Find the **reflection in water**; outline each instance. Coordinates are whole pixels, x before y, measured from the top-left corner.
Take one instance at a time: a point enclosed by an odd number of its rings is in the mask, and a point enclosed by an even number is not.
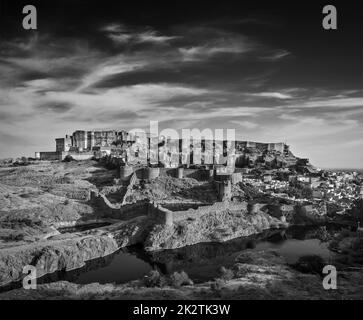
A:
[[[176,271],[184,270],[194,282],[209,281],[218,276],[221,266],[232,267],[237,256],[243,251],[247,249],[259,251],[269,249],[273,249],[285,257],[288,263],[295,263],[301,256],[313,254],[319,255],[328,261],[332,258],[332,254],[328,249],[326,244],[318,239],[322,229],[329,234],[339,231],[339,227],[328,226],[326,227],[294,227],[284,230],[269,230],[252,237],[235,239],[224,243],[203,243],[178,249],[153,252],[146,252],[139,246],[124,248],[113,254],[106,257],[88,261],[84,267],[76,270],[66,272],[62,271],[47,275],[39,279],[38,283],[45,283],[63,280],[83,284],[95,282],[104,283],[123,283],[141,278],[154,269],[164,274],[169,274]]]
[[[247,242],[246,245],[246,249],[254,249],[256,246],[256,242],[255,240],[251,240]]]
[[[164,274],[170,274],[176,271],[185,271],[194,282],[207,281],[219,276],[219,271],[222,266],[229,267],[233,266],[238,255],[246,249],[261,251],[262,250],[273,249],[285,257],[288,263],[294,263],[302,256],[312,254],[319,255],[328,261],[332,258],[332,254],[325,243],[318,239],[319,232],[324,228],[331,234],[338,231],[340,227],[328,226],[326,227],[293,227],[282,230],[268,230],[260,234],[251,237],[234,239],[223,243],[202,243],[177,249],[154,252],[146,252],[139,246],[125,248],[107,258],[107,263],[102,266],[94,265],[99,259],[87,263],[87,268],[71,272],[72,276],[70,279],[70,272],[64,273],[64,279],[70,281],[78,283],[87,283],[94,282],[107,283],[112,282],[121,283],[141,278],[147,274],[150,270],[154,269]]]
[[[131,280],[135,280],[140,278],[149,273],[152,268],[153,268],[152,264],[139,257],[137,254],[133,254],[125,250],[121,250],[116,254],[112,255],[112,259],[106,264],[99,268],[93,268],[87,272],[82,272],[72,281],[80,284],[93,283],[91,282],[107,283],[112,282],[119,283],[123,283]],[[70,281],[67,277],[66,280]]]
[[[332,252],[328,249],[327,244],[319,240],[318,236],[321,232],[321,228],[330,234],[338,231],[340,227],[328,226],[326,227],[292,227],[288,229],[280,230],[269,230],[259,235],[246,238],[240,238],[222,243],[203,243],[178,249],[150,253],[151,259],[160,263],[164,264],[168,262],[169,272],[184,270],[194,282],[206,281],[214,278],[220,275],[219,271],[222,266],[231,268],[234,264],[238,255],[247,249],[258,251],[272,249],[284,256],[288,263],[295,263],[301,256],[313,254],[319,255],[329,262],[332,257]]]

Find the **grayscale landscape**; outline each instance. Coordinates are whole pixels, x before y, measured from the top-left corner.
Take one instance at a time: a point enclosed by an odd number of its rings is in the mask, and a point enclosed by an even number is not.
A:
[[[156,4],[80,1],[33,1],[38,21],[32,20],[32,9],[23,14],[21,1],[1,3],[0,82],[0,300],[91,299],[156,300],[358,300],[363,298],[363,84],[362,8],[339,3],[337,30],[320,3],[309,4],[299,13],[292,4],[254,4],[246,2],[210,5],[178,3],[160,5]]]

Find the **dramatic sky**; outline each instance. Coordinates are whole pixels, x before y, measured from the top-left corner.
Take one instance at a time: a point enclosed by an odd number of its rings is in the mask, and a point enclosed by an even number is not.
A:
[[[357,1],[268,1],[241,1],[235,3],[224,1],[212,5],[210,1],[149,1],[144,3],[133,1],[12,1],[0,1],[0,158],[24,155],[33,155],[35,151],[50,151],[55,149],[54,139],[78,129],[118,129],[147,128],[150,120],[158,120],[160,128],[235,128],[238,139],[266,142],[288,142],[296,155],[310,158],[313,164],[322,167],[363,167],[363,5]],[[338,30],[327,31],[322,28],[322,7],[327,4],[335,4],[338,11]],[[34,4],[38,11],[38,29],[29,31],[22,28],[22,7],[27,4]]]

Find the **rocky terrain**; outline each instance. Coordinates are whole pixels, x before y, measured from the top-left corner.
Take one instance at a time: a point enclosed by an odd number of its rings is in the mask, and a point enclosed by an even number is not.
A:
[[[28,243],[44,238],[54,231],[48,228],[86,222],[99,218],[99,214],[94,209],[86,200],[90,189],[96,189],[99,184],[106,184],[113,179],[114,172],[96,166],[91,163],[62,163],[40,162],[36,164],[24,167],[10,167],[0,168],[0,247],[10,247],[12,241]]]
[[[265,210],[249,210],[243,199],[257,193],[240,185],[234,188],[233,192],[239,200],[235,202],[216,202],[216,194],[210,182],[191,178],[177,179],[166,175],[151,181],[141,180],[130,186],[120,183],[118,170],[107,169],[96,161],[68,162],[35,162],[26,166],[6,166],[0,168],[0,288],[22,279],[24,265],[36,265],[39,276],[61,270],[68,271],[83,267],[87,261],[107,256],[123,247],[139,243],[148,251],[156,255],[158,250],[179,248],[202,242],[222,242],[236,238],[259,234],[265,230],[288,226]],[[1,298],[152,298],[159,297],[191,299],[216,298],[279,298],[310,298],[303,284],[309,279],[317,287],[315,296],[326,298],[337,298],[341,296],[319,291],[321,279],[316,275],[301,275],[285,263],[282,258],[270,253],[258,258],[251,253],[251,258],[248,263],[234,256],[229,265],[234,269],[220,279],[206,283],[192,285],[185,275],[176,275],[170,279],[155,274],[145,283],[146,279],[122,285],[79,285],[63,282],[40,285],[38,290],[32,293],[21,290],[14,290],[1,294]],[[171,224],[162,222],[149,211],[160,213],[159,206],[165,206],[160,214],[170,214],[174,220]],[[357,292],[351,288],[348,297],[354,298]],[[84,226],[83,231],[77,230],[78,226]],[[355,278],[359,272],[349,274]],[[73,231],[64,227],[76,227]],[[335,249],[342,251],[335,244]]]
[[[90,190],[97,192],[109,203],[119,209],[124,186],[117,184],[118,170],[109,170],[91,160],[83,162],[37,162],[28,166],[14,167],[4,167],[0,169],[0,281],[1,285],[21,279],[23,266],[29,264],[35,265],[42,270],[40,275],[58,270],[69,270],[83,266],[85,261],[107,255],[124,246],[136,243],[147,243],[147,247],[152,250],[163,248],[161,240],[164,236],[169,248],[174,248],[203,241],[225,240],[242,235],[248,235],[269,227],[269,221],[274,219],[264,214],[259,226],[252,216],[247,222],[241,213],[223,212],[216,211],[193,221],[181,221],[171,228],[154,223],[142,215],[147,215],[147,210],[141,211],[140,217],[122,222],[122,214],[111,215],[121,210],[115,209],[110,211],[89,199]],[[180,200],[204,202],[215,201],[215,195],[208,182],[201,182],[194,179],[186,179],[182,181],[168,177],[164,177],[148,183],[136,185],[132,194],[133,199],[128,199],[131,204],[150,199],[157,202]],[[82,232],[59,234],[64,227],[101,223],[108,222],[110,226]],[[195,231],[203,226],[202,232]]]

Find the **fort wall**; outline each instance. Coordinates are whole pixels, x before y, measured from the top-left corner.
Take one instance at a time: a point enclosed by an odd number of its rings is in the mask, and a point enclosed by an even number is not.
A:
[[[45,161],[51,161],[62,160],[62,153],[60,152],[40,152],[39,155],[40,160]]]
[[[149,206],[149,201],[141,201],[136,203],[120,205],[120,204],[116,205],[111,203],[106,196],[96,191],[92,190],[89,197],[90,201],[94,203],[94,204],[98,209],[97,213],[101,216],[106,218],[110,218],[124,220],[129,220],[141,216],[148,214]]]

